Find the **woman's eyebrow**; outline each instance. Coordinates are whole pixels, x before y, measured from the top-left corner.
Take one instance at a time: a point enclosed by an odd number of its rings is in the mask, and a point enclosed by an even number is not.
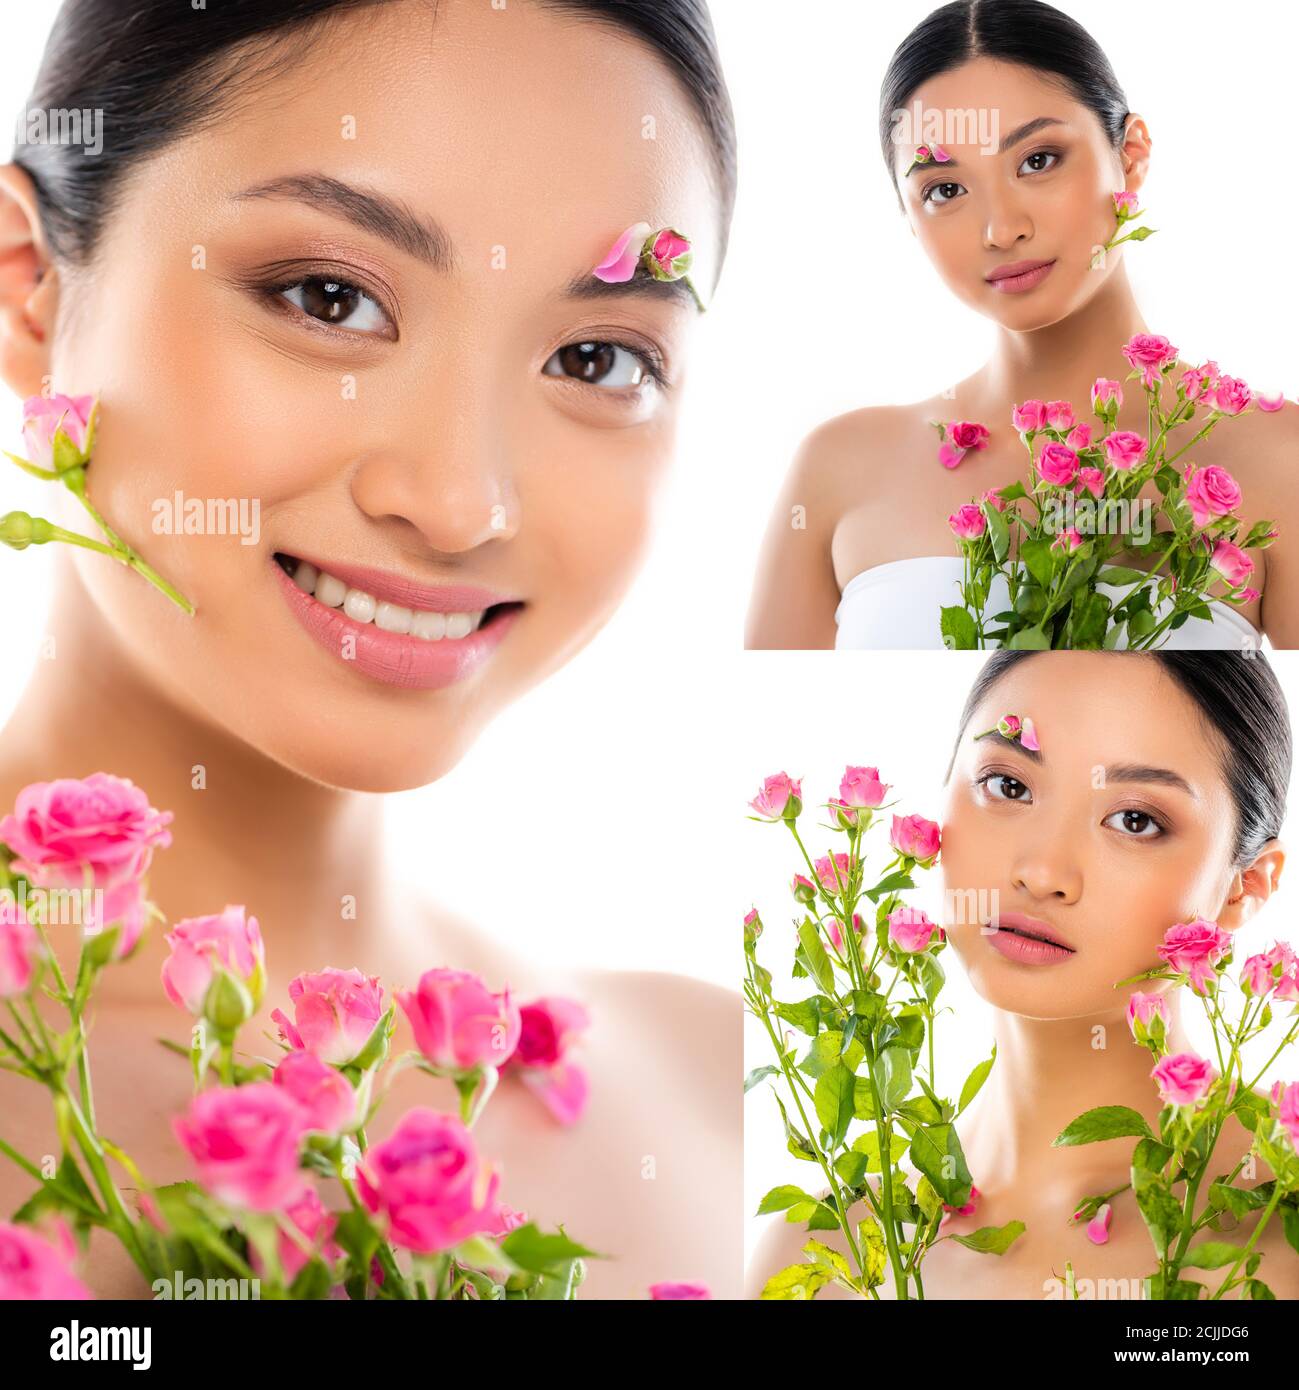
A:
[[[1026,122],[1002,138],[999,143],[997,153],[1002,154],[1027,137],[1046,127],[1066,124],[1059,118],[1042,116]],[[907,171],[905,178],[918,169],[927,170],[959,167],[959,161],[952,159],[939,163],[929,160],[921,164],[913,164]]]
[[[1188,782],[1177,773],[1169,769],[1137,764],[1118,764],[1102,769],[1106,782],[1145,782],[1158,783],[1178,788],[1184,791],[1194,799],[1198,799],[1198,795]]]
[[[395,247],[441,272],[449,271],[456,261],[450,236],[435,220],[423,218],[396,200],[376,191],[358,188],[317,172],[279,177],[243,190],[234,196],[236,200],[263,198],[282,198],[303,202],[315,208],[338,215],[359,228],[378,236]]]
[[[564,287],[564,297],[582,299],[628,296],[646,296],[699,309],[694,296],[683,279],[663,281],[657,279],[639,267],[631,280],[620,282],[605,282],[588,271],[575,277]]]
[[[1045,760],[1041,751],[1024,748],[1017,739],[1011,739],[1001,734],[999,730],[989,730],[986,734],[975,737],[977,742],[987,738],[994,739],[1001,747],[1018,753],[1041,765]]]

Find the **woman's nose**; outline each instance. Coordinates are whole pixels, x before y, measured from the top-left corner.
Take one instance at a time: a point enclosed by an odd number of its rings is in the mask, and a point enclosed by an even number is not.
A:
[[[983,240],[985,249],[996,251],[1013,249],[1019,242],[1031,240],[1034,230],[1032,220],[1013,190],[992,190],[986,196]]]
[[[1080,861],[1067,834],[1060,834],[1049,842],[1036,835],[1031,844],[1024,845],[1012,865],[1011,882],[1033,898],[1068,904],[1075,903],[1081,895],[1083,878]]]

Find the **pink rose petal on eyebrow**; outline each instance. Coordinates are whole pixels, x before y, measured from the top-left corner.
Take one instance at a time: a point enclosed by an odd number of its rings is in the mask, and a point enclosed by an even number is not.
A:
[[[1021,734],[1020,738],[1021,746],[1029,750],[1040,751],[1040,746],[1033,721],[1027,716],[1023,716],[1022,721]]]
[[[591,272],[598,278],[608,283],[624,283],[632,278],[641,255],[644,241],[651,230],[649,223],[639,222],[631,226],[618,237],[604,258]]]
[[[936,145],[932,147],[932,156],[935,161],[940,163],[949,162],[952,156],[941,147]]]
[[[1086,1228],[1087,1237],[1095,1244],[1099,1245],[1107,1243],[1109,1228],[1112,1216],[1112,1209],[1110,1203],[1105,1203],[1098,1210],[1095,1216]]]

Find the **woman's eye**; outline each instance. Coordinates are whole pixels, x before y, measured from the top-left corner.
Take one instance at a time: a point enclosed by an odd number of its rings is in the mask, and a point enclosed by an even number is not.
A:
[[[1131,838],[1158,838],[1166,832],[1150,813],[1133,808],[1128,808],[1107,818],[1104,824],[1108,825],[1116,821],[1122,822],[1112,827]]]
[[[1026,785],[1008,774],[989,773],[978,779],[978,784],[982,786],[992,798],[1031,804],[1031,796]],[[1002,788],[998,793],[991,790],[994,786]]]
[[[644,358],[634,351],[613,343],[593,341],[568,344],[556,351],[543,367],[543,374],[562,377],[611,390],[632,388],[654,378],[654,373]]]
[[[949,181],[929,186],[923,194],[922,201],[929,203],[943,204],[956,198],[966,190],[958,183]]]
[[[1031,154],[1022,161],[1018,172],[1041,173],[1053,167],[1059,162],[1060,156],[1054,152],[1044,151],[1039,151]]]
[[[376,301],[354,285],[326,276],[309,276],[291,285],[281,287],[278,291],[281,297],[305,315],[328,325],[362,333],[381,334],[390,329],[389,317]]]

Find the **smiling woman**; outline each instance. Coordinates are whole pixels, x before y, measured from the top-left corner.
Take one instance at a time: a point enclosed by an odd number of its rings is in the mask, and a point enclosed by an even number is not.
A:
[[[62,555],[49,633],[61,659],[39,665],[0,743],[0,807],[30,783],[110,769],[175,813],[175,848],[155,865],[150,892],[169,918],[244,901],[263,924],[273,989],[331,962],[409,984],[428,965],[464,966],[520,991],[557,992],[552,971],[400,896],[380,860],[380,793],[427,785],[450,771],[493,717],[584,648],[618,608],[639,566],[672,450],[690,336],[721,269],[734,197],[735,151],[729,105],[704,1],[250,0],[194,7],[165,0],[66,0],[50,38],[29,109],[102,111],[103,150],[27,142],[0,172],[0,374],[19,397],[99,395],[101,414],[89,478],[96,507],[196,608],[191,619],[123,568],[81,549]],[[735,996],[682,978],[589,973],[566,987],[590,1008],[590,1108],[581,1130],[566,1134],[507,1087],[484,1121],[483,1147],[502,1157],[514,1201],[617,1258],[591,1266],[584,1292],[636,1298],[655,1280],[698,1277],[725,1296],[738,1273],[738,1227],[712,1193],[733,1179],[740,1135],[731,1079],[740,1021]],[[163,1117],[186,1103],[186,1080],[141,1040],[176,1028],[158,994],[164,943],[151,939],[105,981],[92,1040],[107,1069],[97,1096],[103,1128],[159,1181],[186,1171]],[[592,274],[629,223],[673,230],[674,271],[642,261],[618,284]],[[256,532],[150,525],[158,500],[255,502]],[[58,1150],[52,1125],[9,1074],[0,1081],[0,1128],[26,1151]],[[87,1277],[100,1292],[129,1292],[136,1276],[96,1234]],[[395,1093],[455,1107],[453,1086],[404,1075]],[[0,1177],[0,1213],[28,1197],[28,1178],[9,1168]],[[660,1037],[664,1019],[693,1019],[690,1048]]]

